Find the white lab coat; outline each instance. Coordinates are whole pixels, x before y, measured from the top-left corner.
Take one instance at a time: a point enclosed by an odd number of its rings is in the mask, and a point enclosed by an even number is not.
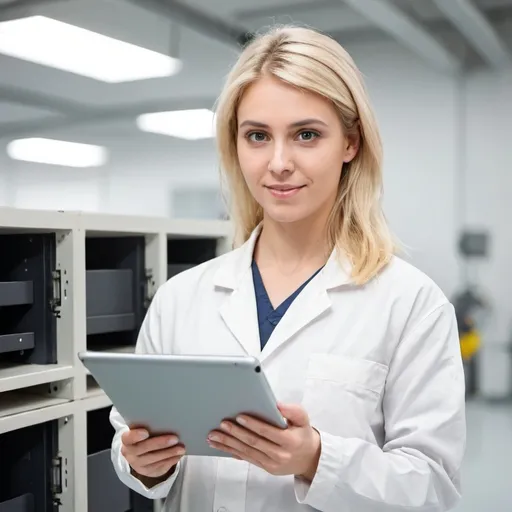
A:
[[[251,265],[257,230],[243,247],[173,277],[158,290],[143,324],[136,349],[138,353],[239,355],[248,354],[258,357],[279,401],[303,404],[322,439],[321,459],[312,485],[291,476],[275,477],[248,463],[229,458],[184,457],[173,476],[150,490],[130,474],[129,464],[120,453],[121,435],[128,428],[114,407],[110,419],[116,431],[112,446],[112,460],[119,478],[132,489],[149,498],[167,498],[165,510],[185,512],[300,512],[316,510],[324,512],[437,512],[449,510],[460,500],[459,473],[465,445],[464,379],[454,309],[436,285],[420,271],[396,257],[380,275],[362,287],[351,283],[348,265],[340,265],[334,253],[324,268],[304,289],[289,308],[261,352]]]

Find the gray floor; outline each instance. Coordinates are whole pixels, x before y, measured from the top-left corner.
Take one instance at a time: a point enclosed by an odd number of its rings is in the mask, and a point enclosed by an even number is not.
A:
[[[475,401],[467,404],[467,414],[468,442],[463,474],[463,501],[455,511],[459,512],[512,512],[512,403],[506,404],[492,404]]]

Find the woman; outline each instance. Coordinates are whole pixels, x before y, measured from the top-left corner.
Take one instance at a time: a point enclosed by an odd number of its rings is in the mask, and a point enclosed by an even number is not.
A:
[[[259,358],[290,427],[285,432],[246,417],[212,431],[211,445],[234,456],[223,458],[186,458],[186,450],[173,435],[147,439],[147,432],[129,429],[114,408],[110,419],[116,430],[111,456],[120,479],[132,489],[150,498],[167,498],[166,510],[253,512],[320,510],[324,512],[443,511],[451,509],[459,499],[459,473],[465,443],[464,383],[454,310],[438,287],[419,271],[397,257],[380,205],[382,155],[378,129],[358,70],[348,54],[333,40],[310,29],[285,27],[260,36],[245,49],[228,78],[217,108],[217,138],[222,167],[229,189],[238,249],[174,277],[158,290],[141,330],[136,351],[150,353],[254,355]]]

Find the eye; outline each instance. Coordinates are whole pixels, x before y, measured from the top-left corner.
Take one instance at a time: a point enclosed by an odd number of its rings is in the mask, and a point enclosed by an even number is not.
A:
[[[299,138],[302,137],[302,139],[301,140],[306,142],[311,141],[318,137],[319,135],[318,133],[310,130],[306,130],[301,132],[300,131]]]
[[[248,139],[253,142],[263,142],[266,140],[266,136],[264,133],[260,132],[250,132],[247,136]]]

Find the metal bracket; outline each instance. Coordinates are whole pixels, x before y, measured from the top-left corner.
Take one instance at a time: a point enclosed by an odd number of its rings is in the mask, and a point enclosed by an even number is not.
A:
[[[63,490],[62,480],[63,468],[63,462],[62,457],[56,457],[52,459],[51,476],[50,478],[51,482],[51,488],[53,504],[56,506],[61,506],[62,503],[58,495],[62,494]]]
[[[52,296],[49,301],[50,307],[52,312],[56,318],[61,318],[60,312],[60,308],[62,304],[61,285],[61,270],[53,270],[52,273]]]

